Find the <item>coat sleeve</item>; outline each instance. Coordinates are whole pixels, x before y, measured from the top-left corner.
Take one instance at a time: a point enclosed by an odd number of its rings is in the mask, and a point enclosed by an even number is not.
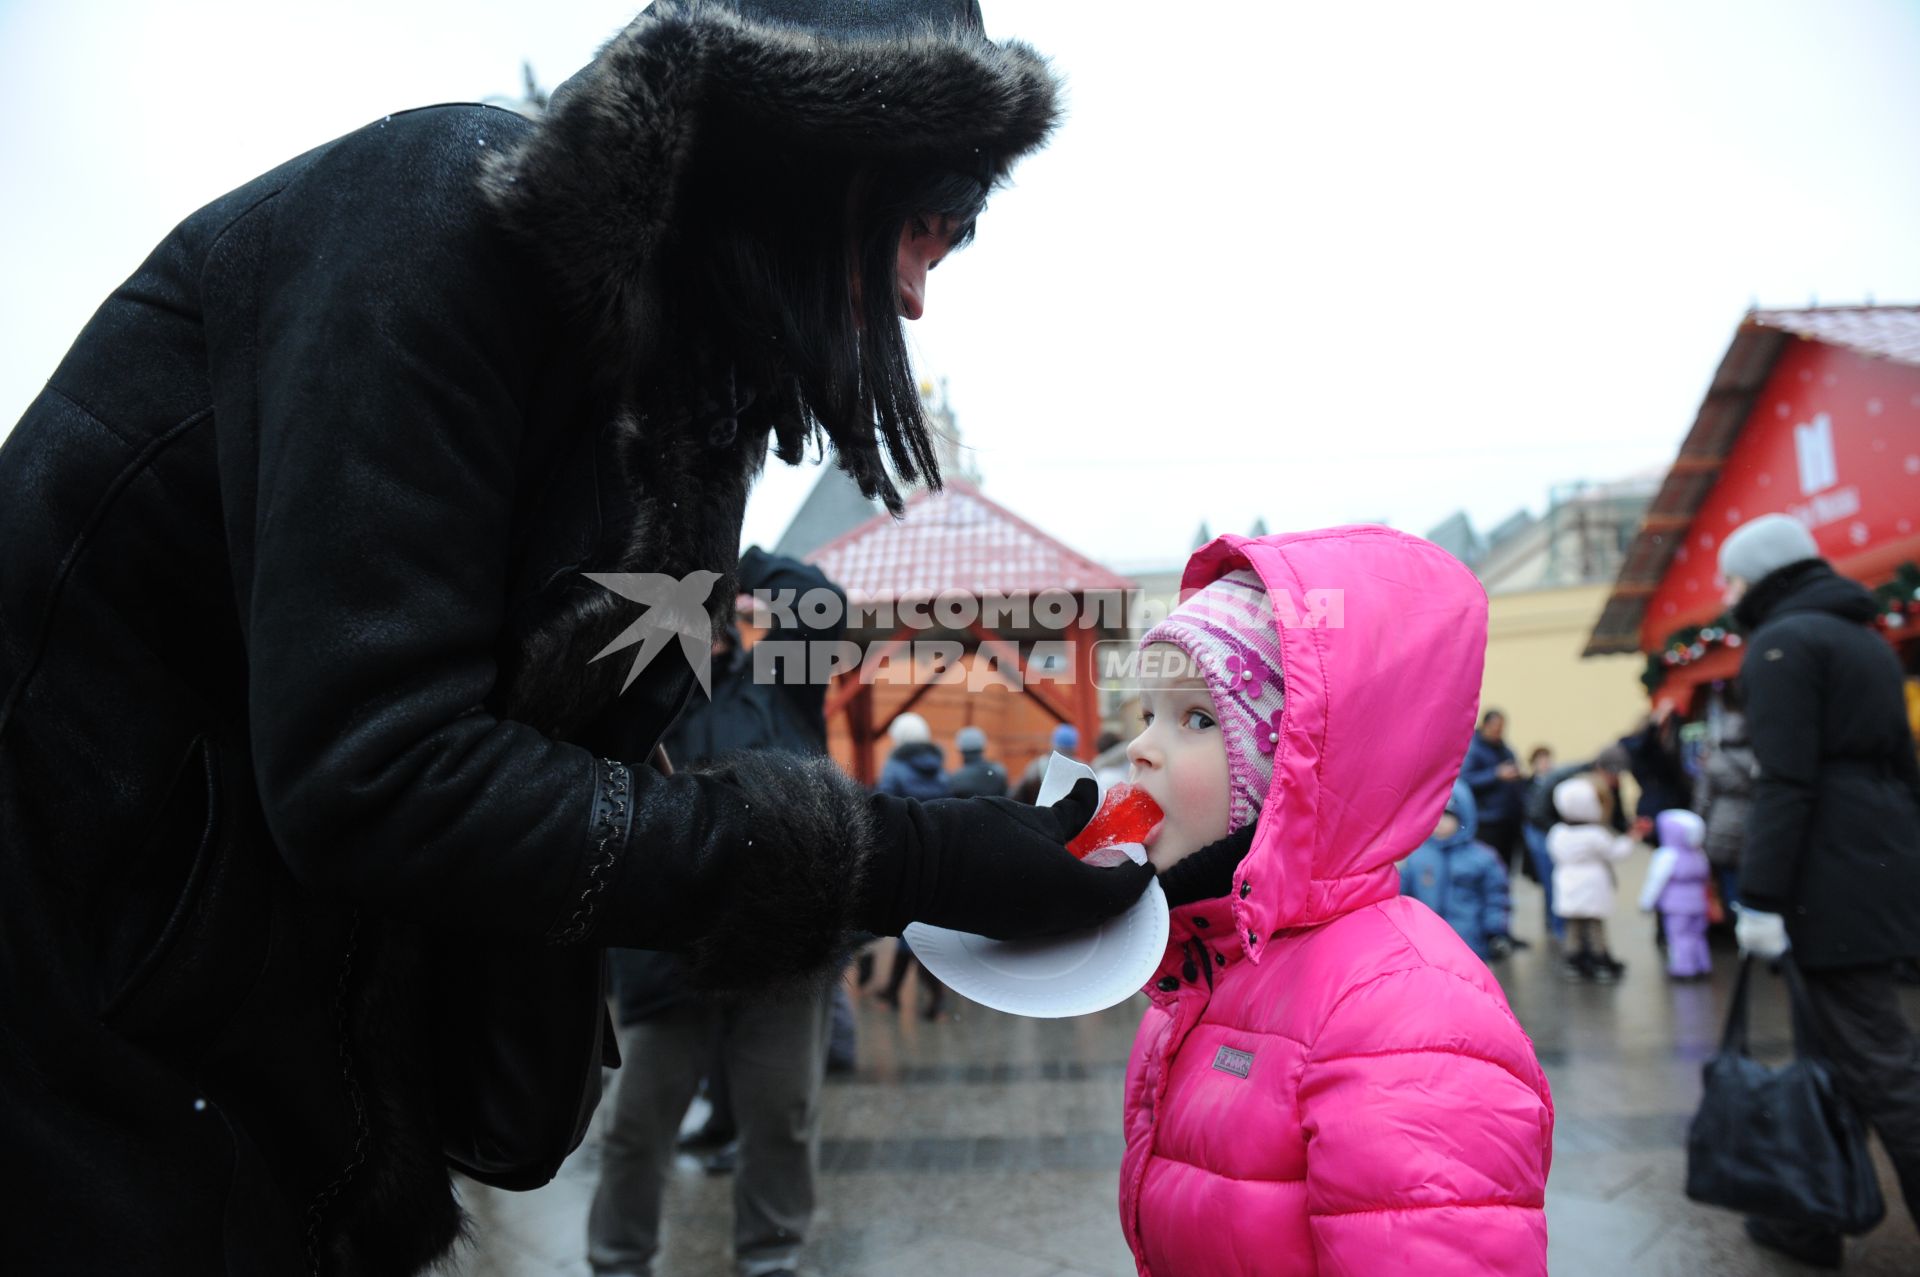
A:
[[[430,147],[414,147],[353,175],[363,188],[407,192],[361,213],[280,226],[262,274],[255,336],[257,493],[228,517],[251,520],[252,558],[235,566],[247,624],[249,713],[259,797],[277,847],[304,884],[350,907],[509,937],[661,948],[689,947],[721,930],[751,926],[744,894],[725,887],[793,846],[797,826],[824,838],[792,867],[759,875],[760,894],[792,889],[807,869],[838,876],[839,907],[825,910],[818,896],[790,901],[796,928],[841,932],[869,825],[863,796],[830,766],[770,765],[757,783],[733,773],[662,778],[631,760],[605,759],[487,711],[505,613],[518,463],[535,341],[494,230],[457,200],[423,194],[452,182]],[[822,953],[831,945],[816,933],[791,952]]]
[[[1496,783],[1498,770],[1501,760],[1497,752],[1488,746],[1476,734],[1466,753],[1459,779],[1467,784],[1477,797],[1484,790]]]
[[[1822,677],[1813,654],[1793,633],[1756,636],[1741,667],[1748,698],[1748,723],[1752,748],[1758,764],[1740,864],[1740,894],[1742,902],[1767,912],[1785,913],[1791,904],[1812,821],[1822,749],[1820,734]]]
[[[1715,793],[1715,782],[1716,762],[1719,752],[1716,748],[1703,759],[1694,785],[1692,809],[1704,818],[1710,814]]]
[[[1673,848],[1663,847],[1655,851],[1650,861],[1648,873],[1639,900],[1639,906],[1642,911],[1651,912],[1656,908],[1660,896],[1670,881],[1677,865],[1678,854]]]
[[[1552,1109],[1528,1043],[1506,1008],[1458,974],[1425,966],[1379,977],[1344,996],[1306,1056],[1298,1090],[1302,1127],[1308,1139],[1306,1201],[1318,1273],[1325,1277],[1424,1277],[1436,1273],[1545,1274],[1546,1266],[1545,1186],[1551,1155]]]

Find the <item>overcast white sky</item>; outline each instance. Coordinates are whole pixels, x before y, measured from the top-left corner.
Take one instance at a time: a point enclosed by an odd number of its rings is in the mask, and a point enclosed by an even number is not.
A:
[[[1899,0],[1606,4],[1414,4],[982,0],[991,34],[1029,39],[1069,78],[1070,115],[1050,150],[1025,165],[983,220],[979,242],[932,277],[928,317],[915,326],[923,373],[945,377],[990,494],[1076,547],[1123,566],[1183,558],[1197,524],[1238,531],[1262,515],[1275,530],[1376,517],[1419,533],[1463,506],[1483,529],[1521,506],[1542,507],[1549,484],[1665,466],[1747,304],[1920,300],[1920,5]],[[0,205],[0,431],[15,420],[92,310],[171,226],[198,205],[307,147],[402,107],[517,92],[523,56],[548,85],[565,77],[638,9],[634,0],[399,0],[316,3],[0,0],[0,167],[8,196]],[[748,538],[772,542],[812,479],[774,464],[749,513]]]

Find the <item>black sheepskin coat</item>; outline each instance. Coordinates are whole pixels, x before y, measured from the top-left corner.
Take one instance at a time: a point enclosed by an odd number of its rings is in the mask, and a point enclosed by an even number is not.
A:
[[[645,363],[659,255],[672,251],[676,182],[694,148],[727,145],[729,127],[785,133],[796,146],[1017,155],[1040,143],[1054,119],[1053,81],[1032,51],[959,33],[835,43],[706,7],[661,2],[609,45],[540,121],[466,104],[395,114],[287,162],[189,216],[101,307],[0,449],[0,1204],[0,1267],[18,1273],[411,1274],[447,1250],[462,1226],[445,1164],[437,1094],[461,1060],[439,1058],[436,1026],[472,955],[542,945],[679,949],[719,988],[808,969],[845,943],[871,828],[866,797],[826,760],[775,759],[667,780],[642,763],[694,685],[686,663],[670,648],[621,694],[632,650],[589,662],[638,612],[582,572],[715,573],[709,608],[728,606],[744,501],[768,436],[634,400],[667,373]]]

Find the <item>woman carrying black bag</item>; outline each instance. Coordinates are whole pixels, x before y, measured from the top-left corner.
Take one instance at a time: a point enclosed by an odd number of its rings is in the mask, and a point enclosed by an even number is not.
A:
[[[1743,1212],[1798,1235],[1827,1236],[1867,1233],[1884,1218],[1885,1208],[1860,1118],[1838,1089],[1823,1051],[1801,974],[1789,956],[1777,960],[1790,994],[1796,1060],[1777,1071],[1748,1056],[1748,1009],[1754,957],[1742,959],[1719,1051],[1705,1066],[1702,1103],[1689,1129],[1686,1193],[1690,1199]]]
[[[1748,636],[1742,670],[1752,747],[1758,765],[1741,860],[1741,910],[1735,931],[1743,951],[1770,959],[1790,949],[1805,982],[1805,1009],[1839,1089],[1880,1136],[1898,1175],[1909,1213],[1920,1221],[1920,1047],[1898,1001],[1891,965],[1920,954],[1920,774],[1905,706],[1902,671],[1890,647],[1867,627],[1877,610],[1867,590],[1834,572],[1803,525],[1785,515],[1768,515],[1740,527],[1723,542],[1718,560],[1736,622]],[[1844,1251],[1838,1230],[1755,1217],[1746,1226],[1755,1241],[1810,1263],[1837,1267]]]

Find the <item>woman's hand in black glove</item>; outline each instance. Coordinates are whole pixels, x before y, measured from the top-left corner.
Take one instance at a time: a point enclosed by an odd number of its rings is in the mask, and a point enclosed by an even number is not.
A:
[[[1033,807],[1003,798],[942,799],[923,802],[878,795],[872,799],[877,849],[868,863],[857,918],[874,934],[897,935],[911,920],[1006,940],[1028,939],[1085,929],[1127,909],[1154,876],[1150,867],[1131,863],[1110,867],[1090,867],[1065,850],[1065,843],[1077,834],[1098,808],[1098,789],[1092,780],[1082,779],[1067,797],[1049,807]]]

